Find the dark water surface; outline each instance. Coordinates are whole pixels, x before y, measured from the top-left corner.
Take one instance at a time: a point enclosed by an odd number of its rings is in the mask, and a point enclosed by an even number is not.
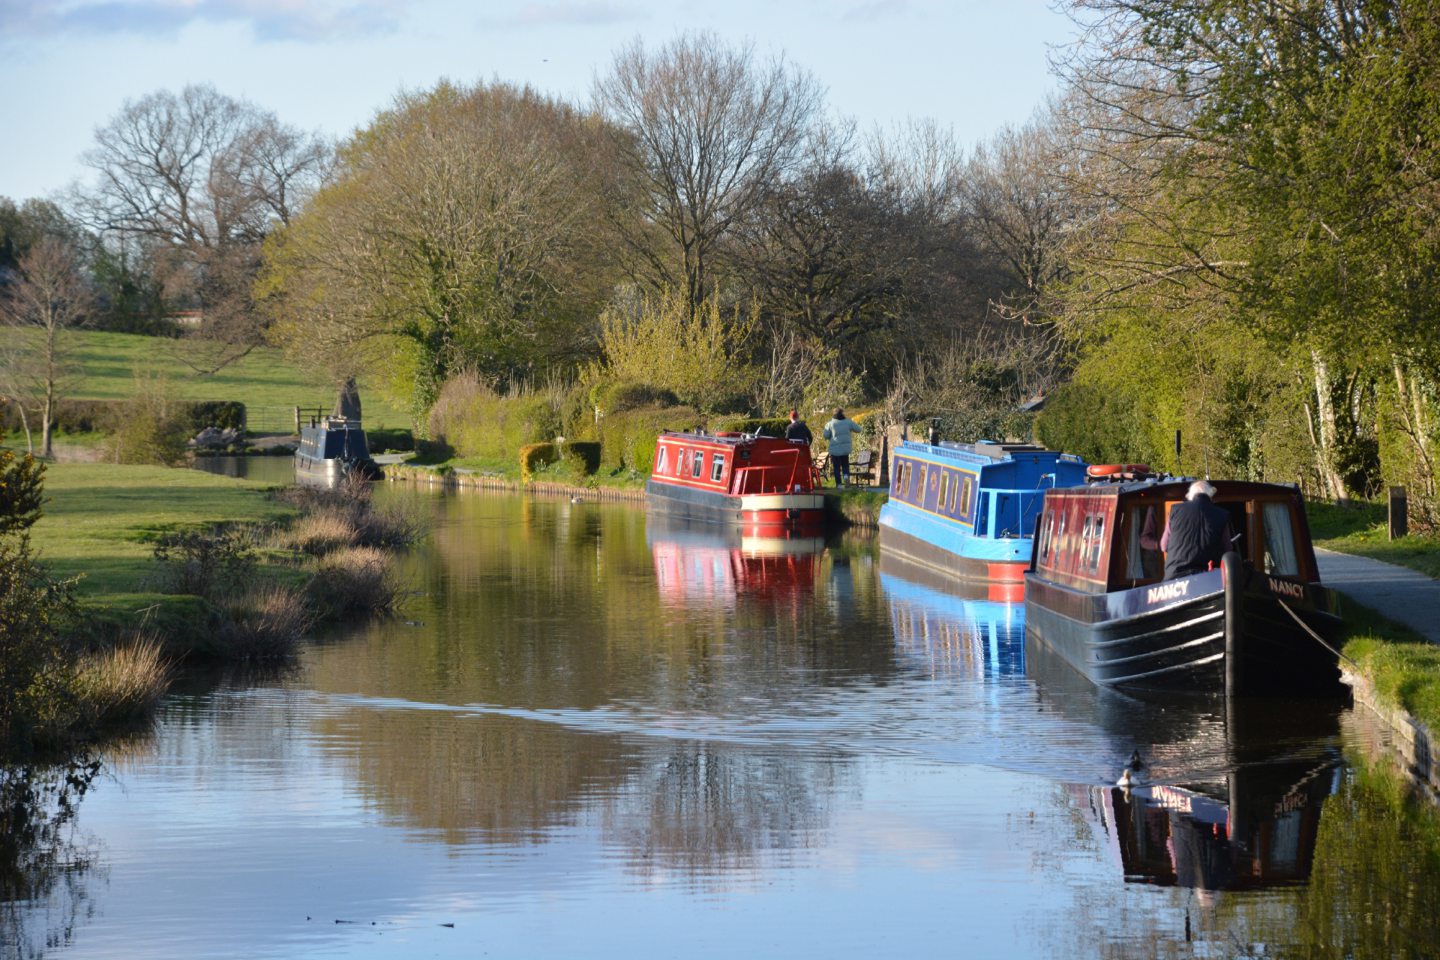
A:
[[[935,583],[923,573],[882,561],[866,538],[763,543],[701,530],[649,526],[637,508],[480,494],[445,495],[382,487],[379,497],[410,499],[434,517],[432,537],[404,561],[416,592],[398,617],[330,635],[283,675],[200,682],[166,701],[153,735],[110,751],[59,857],[69,868],[6,910],[6,953],[68,957],[675,957],[1432,956],[1440,926],[1440,829],[1432,809],[1363,763],[1373,740],[1341,704],[1178,704],[1104,696],[1023,639],[1023,608]],[[1149,763],[1153,782],[1126,793],[1112,785],[1134,749]]]

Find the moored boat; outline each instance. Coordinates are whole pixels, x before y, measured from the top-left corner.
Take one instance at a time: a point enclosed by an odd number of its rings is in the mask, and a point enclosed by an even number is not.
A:
[[[1235,694],[1333,688],[1338,679],[1336,641],[1340,621],[1335,593],[1321,585],[1301,495],[1295,486],[1237,481],[1214,481],[1214,504],[1228,512],[1233,548],[1215,568],[1165,581],[1161,540],[1171,509],[1184,500],[1190,481],[1152,478],[1052,490],[1045,499],[1025,588],[1027,635],[1051,647],[1085,677],[1100,685]]]
[[[361,422],[361,407],[358,392],[352,379],[342,388],[334,411],[330,416],[312,419],[309,424],[301,428],[299,444],[294,455],[296,481],[306,485],[331,487],[351,477],[367,480],[381,479],[381,470],[369,453],[367,441]]]
[[[1083,483],[1086,466],[1080,458],[1027,444],[978,443],[974,444],[941,443],[935,444],[905,441],[895,449],[888,500],[881,509],[879,519],[881,549],[959,577],[1021,584],[1030,556],[1035,525],[1047,489]]]
[[[778,438],[736,433],[713,434],[669,432],[659,435],[647,492],[647,507],[658,513],[694,520],[734,524],[759,535],[813,534],[823,527],[824,499],[811,461],[809,445]]]

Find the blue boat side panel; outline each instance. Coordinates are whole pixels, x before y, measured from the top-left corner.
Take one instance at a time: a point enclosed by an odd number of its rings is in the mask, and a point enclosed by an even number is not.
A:
[[[1003,449],[987,444],[987,453],[969,445],[933,445],[906,441],[895,450],[891,497],[880,511],[879,524],[904,536],[889,539],[896,549],[933,564],[937,551],[984,563],[1027,564],[1031,558],[1034,531],[1046,488],[1080,485],[1085,479],[1086,463],[1073,456],[1032,448]],[[924,490],[915,489],[924,471]],[[904,490],[899,482],[904,472]]]

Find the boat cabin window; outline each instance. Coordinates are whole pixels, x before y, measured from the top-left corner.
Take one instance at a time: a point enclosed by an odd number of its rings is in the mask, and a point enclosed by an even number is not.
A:
[[[1158,508],[1153,505],[1131,506],[1124,516],[1124,536],[1122,541],[1124,552],[1122,567],[1125,579],[1135,582],[1161,579],[1163,571],[1163,558],[1159,546],[1162,529]]]
[[[1104,552],[1105,516],[1095,516],[1093,522],[1091,537],[1085,557],[1085,568],[1092,572],[1099,570],[1100,560]]]
[[[897,460],[893,481],[892,496],[903,499],[909,469],[909,461]]]
[[[693,452],[692,475],[693,479],[701,477],[704,467],[704,452],[698,450]]]
[[[1045,515],[1039,532],[1040,542],[1039,556],[1042,562],[1048,560],[1050,554],[1056,517],[1054,511]]]
[[[655,472],[662,474],[668,470],[668,447],[661,445],[658,451]]]
[[[1265,550],[1264,563],[1266,572],[1288,576],[1299,576],[1300,572],[1290,505],[1283,502],[1267,502],[1262,504]]]
[[[950,479],[950,471],[941,469],[939,483],[939,494],[937,500],[937,509],[940,513],[945,511],[949,491]]]
[[[949,511],[951,515],[955,515],[958,501],[958,497],[962,482],[961,476],[957,474],[955,479],[951,486],[950,494]]]
[[[711,473],[710,479],[714,482],[719,482],[722,478],[724,471],[724,466],[725,462],[724,455],[720,453],[712,454]]]
[[[918,475],[918,482],[915,497],[915,502],[919,505],[923,507],[925,502],[927,471],[927,466],[923,464],[919,466]]]
[[[972,486],[972,477],[966,476],[962,479],[959,501],[959,515],[963,517],[968,517],[971,510]]]

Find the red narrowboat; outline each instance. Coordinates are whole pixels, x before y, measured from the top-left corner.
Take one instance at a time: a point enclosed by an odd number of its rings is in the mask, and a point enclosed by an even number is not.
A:
[[[666,433],[659,435],[650,479],[647,483],[647,504],[651,510],[680,518],[741,525],[748,534],[783,535],[801,531],[812,534],[823,526],[824,500],[811,459],[809,445],[776,438],[735,433]]]

